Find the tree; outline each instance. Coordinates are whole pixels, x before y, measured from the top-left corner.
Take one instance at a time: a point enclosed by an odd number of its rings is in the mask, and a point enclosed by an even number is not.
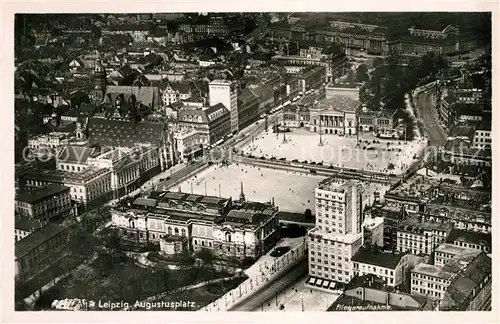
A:
[[[73,274],[73,280],[72,282],[74,287],[77,287],[78,293],[80,294],[80,298],[84,299],[88,301],[91,300],[95,300],[96,292],[96,288],[99,285],[95,282],[99,279],[98,278],[97,272],[91,267],[87,265],[83,265],[76,270]],[[89,304],[87,302],[86,306],[88,311]]]
[[[168,294],[172,289],[170,282],[172,275],[171,271],[169,269],[157,267],[155,271],[153,276],[156,288],[156,292],[155,294],[156,298],[159,298],[161,294],[165,293]]]
[[[348,75],[346,81],[349,82],[354,82],[356,79],[356,75],[355,73],[351,68],[348,73]]]
[[[304,214],[305,218],[309,220],[313,218],[311,208],[310,210],[309,208],[305,210]]]
[[[376,57],[373,62],[372,65],[375,68],[380,66],[384,64],[384,63],[383,59],[382,59],[378,57]]]
[[[196,257],[200,259],[204,265],[211,266],[213,266],[215,258],[211,250],[204,248],[201,249],[201,250],[196,253]]]
[[[360,64],[362,65],[359,65],[356,71],[356,80],[359,82],[369,81],[368,69],[368,67],[364,64]]]
[[[96,247],[96,243],[95,239],[91,234],[87,233],[84,229],[80,224],[76,224],[72,229],[73,229],[69,235],[68,248],[70,256],[82,257],[86,262],[90,256],[94,253]]]

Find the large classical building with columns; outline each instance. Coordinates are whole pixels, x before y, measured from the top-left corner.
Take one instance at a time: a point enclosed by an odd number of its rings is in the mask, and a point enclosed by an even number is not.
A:
[[[316,132],[320,132],[324,134],[351,135],[355,135],[357,131],[357,118],[356,118],[359,102],[347,96],[335,96],[328,99],[324,99],[317,103],[310,111],[310,122],[309,126],[311,131]]]
[[[248,257],[256,258],[270,250],[275,244],[278,239],[278,208],[269,203],[246,202],[242,191],[239,201],[234,201],[230,198],[223,198],[175,192],[152,192],[148,197],[137,198],[130,206],[117,208],[112,211],[112,222],[123,238],[138,244],[153,243],[162,246],[172,242],[187,242],[187,248],[193,252],[205,248],[211,250],[218,257],[243,259]]]

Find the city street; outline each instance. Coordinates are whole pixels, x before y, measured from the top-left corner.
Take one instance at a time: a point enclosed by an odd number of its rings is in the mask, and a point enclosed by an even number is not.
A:
[[[306,259],[295,266],[293,269],[270,281],[257,292],[240,303],[234,306],[229,310],[234,311],[249,311],[258,310],[266,302],[274,298],[289,285],[297,282],[307,275],[308,271],[308,264]]]
[[[418,95],[416,99],[416,109],[418,110],[418,114],[421,119],[429,139],[430,145],[437,146],[442,146],[446,143],[447,137],[443,129],[440,125],[438,120],[437,113],[434,108],[432,103],[431,98],[429,93],[423,92]]]

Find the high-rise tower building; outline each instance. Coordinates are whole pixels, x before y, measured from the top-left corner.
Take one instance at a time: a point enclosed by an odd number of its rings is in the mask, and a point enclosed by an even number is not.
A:
[[[315,190],[316,226],[308,234],[309,264],[309,275],[317,281],[321,281],[321,288],[332,288],[335,282],[347,283],[353,278],[353,272],[351,258],[357,252],[363,241],[362,226],[362,189],[360,181],[346,180],[341,180],[334,178],[328,178],[320,183]]]
[[[238,95],[237,86],[236,82],[232,81],[224,80],[214,80],[209,83],[209,105],[213,106],[221,102],[230,112],[231,126],[231,132],[239,131],[238,110],[238,103],[237,99]]]

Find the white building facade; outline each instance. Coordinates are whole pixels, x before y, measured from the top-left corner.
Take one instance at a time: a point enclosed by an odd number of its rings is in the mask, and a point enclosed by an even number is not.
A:
[[[339,182],[334,179],[326,179],[319,184],[315,191],[316,203],[316,226],[308,234],[309,262],[309,275],[322,281],[322,287],[331,287],[336,282],[347,283],[352,279],[353,275],[352,257],[362,245],[361,212],[361,183],[353,181],[343,181]],[[325,281],[330,281],[330,285],[325,285]]]

